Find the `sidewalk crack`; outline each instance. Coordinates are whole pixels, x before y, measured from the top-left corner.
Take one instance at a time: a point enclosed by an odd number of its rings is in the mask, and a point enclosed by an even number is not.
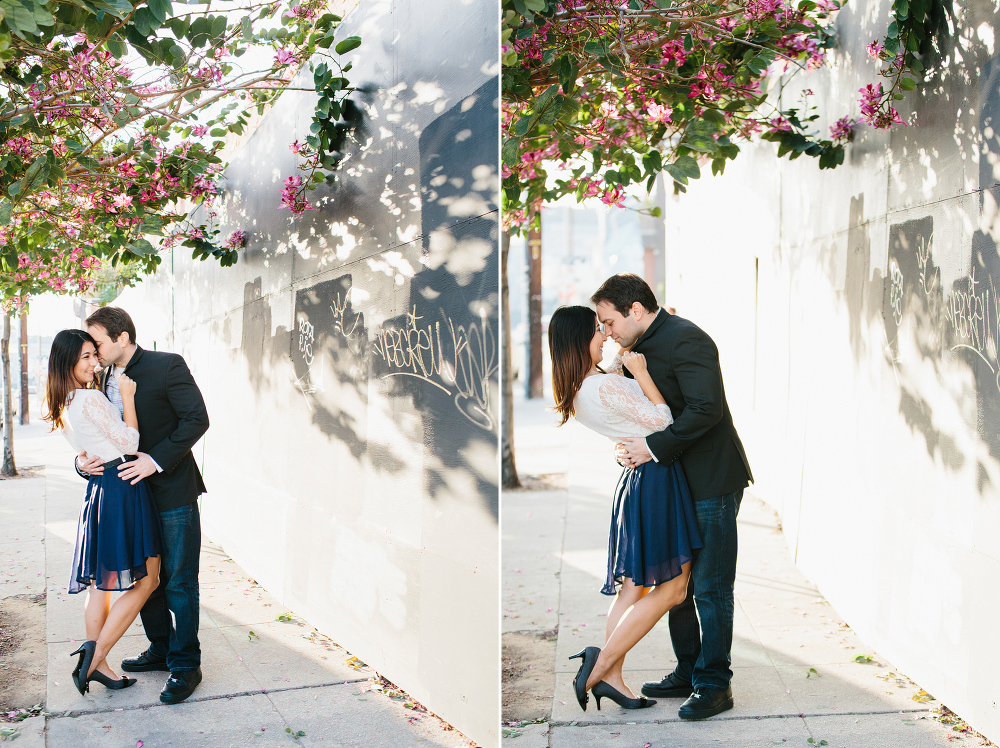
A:
[[[211,696],[192,697],[181,703],[197,703],[259,695],[267,695],[278,693],[324,688],[343,685],[351,685],[371,681],[370,677],[336,681],[307,685],[283,687],[271,689],[258,689]],[[50,714],[51,718],[75,718],[83,716],[104,714],[127,711],[144,710],[155,708],[175,706],[161,703],[139,704],[129,706],[94,710],[69,710],[65,712]]]

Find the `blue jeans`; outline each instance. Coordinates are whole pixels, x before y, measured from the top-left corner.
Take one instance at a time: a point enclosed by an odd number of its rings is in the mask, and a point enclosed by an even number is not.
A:
[[[674,673],[679,680],[691,682],[695,688],[724,690],[729,687],[733,673],[730,666],[734,615],[734,589],[737,555],[737,517],[743,493],[741,489],[733,493],[695,501],[696,518],[704,547],[699,551],[692,568],[687,597],[683,603],[670,610],[668,620],[673,647],[678,663]]]
[[[201,655],[198,637],[199,621],[199,587],[198,582],[201,538],[200,515],[197,503],[187,505],[159,513],[163,542],[159,585],[147,600],[140,613],[146,636],[151,642],[149,651],[152,656],[166,658],[170,672],[190,670],[200,667]]]

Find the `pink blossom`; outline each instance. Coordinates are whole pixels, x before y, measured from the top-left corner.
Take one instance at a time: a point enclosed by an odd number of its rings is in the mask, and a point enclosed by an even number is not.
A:
[[[246,234],[241,230],[235,230],[230,235],[224,244],[225,247],[232,250],[245,246],[246,240]]]
[[[835,122],[830,128],[831,138],[836,143],[846,143],[852,138],[852,127],[856,122],[846,115]]]
[[[670,116],[672,113],[672,108],[660,104],[652,103],[647,106],[647,116],[651,121],[665,123],[670,121]]]
[[[286,178],[283,182],[285,186],[281,196],[281,202],[279,209],[289,209],[293,214],[298,215],[308,210],[315,210],[304,196],[303,180],[300,174]]]
[[[292,53],[283,49],[277,51],[274,57],[275,63],[280,66],[295,64],[297,60]]]

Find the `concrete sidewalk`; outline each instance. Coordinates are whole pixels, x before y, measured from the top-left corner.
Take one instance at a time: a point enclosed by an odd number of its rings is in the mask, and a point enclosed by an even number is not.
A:
[[[18,723],[20,747],[79,748],[117,746],[132,748],[254,746],[376,747],[439,746],[449,748],[473,745],[462,735],[384,685],[372,670],[286,609],[244,573],[220,548],[204,538],[202,549],[200,633],[204,679],[193,696],[180,705],[164,706],[158,700],[167,673],[139,673],[137,685],[117,693],[94,683],[86,696],[79,695],[70,676],[74,660],[68,656],[84,638],[83,595],[67,595],[68,575],[84,483],[72,470],[73,453],[63,436],[47,434],[47,425],[41,424],[15,429],[16,458],[19,466],[44,465],[44,477],[0,481],[0,557],[5,567],[0,575],[0,603],[9,596],[45,594],[48,661],[46,711],[51,716],[33,717]],[[147,643],[138,619],[108,658],[113,663],[144,650]]]
[[[855,748],[919,748],[949,745],[979,745],[979,741],[933,719],[939,704],[872,650],[845,625],[830,605],[792,564],[775,513],[748,491],[739,514],[739,552],[733,656],[735,708],[707,721],[683,722],[676,715],[681,699],[663,699],[647,710],[627,711],[606,700],[598,712],[592,699],[586,712],[580,711],[571,686],[579,663],[567,658],[587,645],[603,645],[605,621],[611,599],[598,593],[605,576],[611,497],[620,470],[613,460],[610,442],[573,422],[557,430],[544,401],[516,401],[516,455],[519,474],[567,473],[568,490],[503,492],[503,634],[519,632],[540,637],[556,628],[555,685],[549,722],[505,730],[505,746],[521,748],[710,746],[828,745]],[[625,677],[636,694],[644,680],[659,679],[675,665],[664,620],[627,656]],[[553,664],[536,662],[537,670]]]

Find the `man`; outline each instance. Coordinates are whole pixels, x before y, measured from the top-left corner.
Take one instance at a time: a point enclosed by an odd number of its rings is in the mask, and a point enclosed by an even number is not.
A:
[[[690,720],[711,717],[733,707],[731,657],[737,541],[736,519],[744,488],[753,480],[744,450],[735,429],[726,399],[716,346],[708,335],[689,321],[660,309],[651,288],[636,274],[621,274],[610,277],[591,298],[606,333],[623,347],[645,355],[649,373],[673,413],[674,423],[663,431],[641,438],[624,439],[616,448],[620,463],[635,467],[651,459],[668,464],[679,458],[688,481],[704,546],[693,564],[687,599],[670,611],[668,621],[678,667],[660,681],[645,682],[641,693],[654,698],[688,697],[679,709],[679,717]]]
[[[135,404],[140,436],[137,458],[118,467],[120,478],[136,483],[145,478],[159,511],[163,540],[159,585],[140,611],[141,619],[150,645],[144,653],[122,661],[121,668],[128,672],[165,671],[171,673],[159,697],[162,703],[175,704],[188,698],[202,680],[200,666],[198,577],[201,537],[198,497],[207,490],[190,449],[208,429],[209,421],[202,395],[181,355],[145,350],[136,344],[135,327],[129,315],[122,309],[107,306],[94,312],[86,321],[88,333],[94,338],[101,367],[101,388],[122,411],[122,403],[117,383],[121,372],[137,382]],[[100,457],[88,458],[85,451],[75,460],[80,474],[102,473]]]

